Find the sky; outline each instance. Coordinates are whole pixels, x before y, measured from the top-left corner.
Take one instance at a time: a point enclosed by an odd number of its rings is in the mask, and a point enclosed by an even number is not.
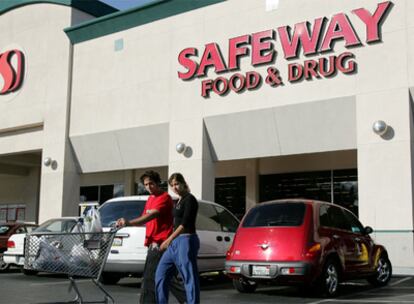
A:
[[[120,10],[124,10],[147,3],[153,1],[151,0],[100,0],[100,1],[108,4]]]

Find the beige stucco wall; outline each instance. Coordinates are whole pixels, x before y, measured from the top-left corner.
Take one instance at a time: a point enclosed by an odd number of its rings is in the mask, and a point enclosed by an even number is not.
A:
[[[396,0],[382,27],[383,42],[366,45],[365,25],[351,11],[362,6],[372,12],[380,1],[346,1],[316,0],[280,1],[277,10],[265,11],[265,1],[230,0],[221,3],[78,44],[74,48],[74,65],[70,135],[78,156],[87,155],[86,151],[94,148],[75,144],[79,137],[99,139],[112,145],[117,145],[119,135],[130,131],[139,136],[140,126],[167,125],[169,129],[154,138],[143,134],[141,142],[133,141],[131,145],[154,145],[164,157],[148,155],[139,151],[129,155],[116,151],[104,151],[112,159],[123,158],[112,170],[134,170],[132,159],[147,157],[149,163],[156,159],[159,165],[168,166],[169,173],[179,170],[186,175],[193,190],[200,197],[211,198],[215,175],[235,176],[241,169],[236,165],[224,165],[216,161],[246,159],[241,167],[248,178],[248,205],[254,204],[257,193],[257,172],[279,172],[285,170],[327,169],[358,167],[359,177],[360,217],[364,223],[378,229],[413,229],[411,132],[408,89],[414,84],[414,39],[413,2],[406,0]],[[314,59],[348,51],[354,52],[359,71],[352,75],[339,74],[331,79],[318,79],[292,84],[286,81],[283,87],[274,88],[264,85],[259,89],[238,94],[231,92],[223,98],[214,94],[208,99],[201,98],[201,78],[182,82],[177,76],[177,71],[183,71],[176,60],[180,51],[188,47],[198,47],[200,59],[205,43],[217,42],[225,59],[228,52],[227,45],[230,38],[305,21],[310,21],[323,16],[329,17],[340,12],[346,13],[364,46],[346,49],[343,41],[335,42],[335,52],[308,57]],[[397,247],[383,238],[390,251],[395,267],[414,270],[414,253],[411,247],[404,251],[400,242]],[[305,56],[287,62],[283,57],[278,39],[274,44],[278,53],[275,65],[286,80],[288,62],[304,62]],[[393,137],[382,138],[372,132],[372,123],[380,118],[393,128]],[[252,68],[248,58],[241,58],[241,72],[254,70],[265,76],[267,66]],[[182,141],[192,149],[185,155],[176,153],[175,145]],[[322,160],[313,162],[294,155],[320,153]],[[115,52],[115,40],[123,39],[124,49]],[[348,102],[332,108],[319,105],[332,104],[344,98]],[[101,163],[89,172],[105,171],[105,164]],[[159,145],[157,138],[168,138],[168,146]],[[81,163],[93,162],[91,154],[82,158]],[[286,156],[294,158],[291,166],[284,162]],[[208,77],[215,78],[216,74],[210,69]],[[312,112],[313,105],[321,110]],[[224,136],[228,130],[234,136]],[[258,163],[253,159],[265,157]],[[412,243],[413,235],[406,234]],[[263,131],[270,135],[267,141]],[[270,169],[262,164],[271,163]],[[224,73],[225,78],[233,73]],[[275,136],[282,140],[275,141]]]
[[[0,175],[0,208],[4,205],[25,205],[25,221],[32,222],[37,222],[39,189],[39,168],[33,168],[29,170],[28,169],[26,174],[22,175],[8,175],[4,174]]]
[[[41,222],[49,218],[65,215],[76,214],[79,197],[79,176],[67,137],[68,117],[68,95],[70,86],[71,46],[63,30],[64,28],[91,18],[91,16],[66,6],[47,3],[36,3],[15,8],[2,14],[0,20],[0,28],[4,29],[0,38],[0,51],[16,48],[24,52],[25,58],[25,77],[21,88],[15,93],[0,96],[0,155],[34,151],[42,153],[42,160],[47,157],[51,157],[55,162],[53,166],[46,167],[42,165],[40,169],[40,187],[37,176],[37,183],[29,183],[40,191],[40,195],[34,195],[29,199],[30,203],[29,218]],[[16,198],[20,198],[19,191],[23,193],[27,180],[17,179],[15,185],[19,185],[14,193]]]

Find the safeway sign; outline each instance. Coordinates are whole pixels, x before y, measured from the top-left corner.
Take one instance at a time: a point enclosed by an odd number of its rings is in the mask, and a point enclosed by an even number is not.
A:
[[[189,80],[206,76],[209,68],[214,68],[215,74],[222,74],[240,69],[240,58],[249,57],[251,66],[268,65],[266,75],[262,75],[257,71],[253,70],[246,73],[235,73],[229,76],[221,76],[211,79],[206,79],[201,82],[201,95],[206,98],[213,92],[219,95],[224,95],[231,90],[237,93],[258,88],[262,81],[273,87],[284,85],[284,79],[291,83],[299,82],[304,79],[323,78],[333,77],[339,73],[350,74],[356,72],[357,64],[355,56],[352,52],[345,52],[315,59],[306,60],[302,62],[289,62],[298,58],[301,53],[307,56],[314,56],[324,53],[334,51],[334,41],[343,40],[346,48],[362,46],[381,41],[382,25],[393,5],[392,1],[386,1],[378,4],[374,12],[361,7],[352,11],[358,22],[362,23],[365,33],[357,33],[347,14],[343,13],[337,13],[330,17],[320,17],[311,22],[306,21],[295,24],[292,32],[291,26],[282,26],[275,29],[269,29],[261,32],[234,37],[228,40],[228,57],[223,57],[220,47],[216,42],[205,44],[200,61],[198,58],[199,50],[194,47],[185,48],[178,54],[178,62],[183,67],[183,71],[178,71],[178,77],[183,80]],[[276,42],[280,44],[284,59],[288,62],[286,77],[280,75],[279,70],[274,64],[277,54],[275,47]],[[358,34],[365,38],[365,44],[361,40]]]
[[[16,49],[12,49],[4,52],[0,54],[0,95],[8,94],[14,92],[19,89],[23,81],[24,73],[24,55],[22,51]]]

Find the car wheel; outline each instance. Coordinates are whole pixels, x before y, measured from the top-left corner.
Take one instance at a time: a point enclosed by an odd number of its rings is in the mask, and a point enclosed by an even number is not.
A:
[[[322,271],[317,283],[318,290],[321,295],[327,297],[334,297],[338,294],[340,277],[339,272],[339,267],[337,262],[333,259],[329,259],[325,264]]]
[[[118,283],[121,278],[121,275],[112,273],[104,272],[103,272],[100,278],[100,282],[106,285],[114,285]]]
[[[0,257],[0,271],[4,271],[8,269],[10,265],[4,262],[3,255],[1,252]]]
[[[26,269],[23,267],[22,266],[21,271],[22,273],[26,275],[31,276],[35,275],[39,272],[38,271]]]
[[[375,286],[383,286],[387,285],[391,278],[392,274],[392,266],[390,260],[385,255],[381,255],[381,256],[378,261],[378,265],[377,266],[375,275],[369,278],[368,277],[369,284],[370,283]]]
[[[250,281],[243,278],[238,278],[240,279],[233,279],[233,285],[236,290],[241,293],[253,293],[256,289],[258,285],[256,282]]]

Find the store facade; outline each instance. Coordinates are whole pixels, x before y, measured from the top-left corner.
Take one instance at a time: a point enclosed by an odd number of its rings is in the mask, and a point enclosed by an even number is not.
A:
[[[3,54],[10,49],[21,51],[8,55],[15,79],[3,75],[2,94],[0,98],[0,181],[0,205],[26,205],[25,220],[42,221],[51,217],[78,213],[79,195],[90,201],[103,201],[111,196],[136,194],[140,176],[147,169],[157,169],[165,180],[171,172],[180,171],[185,175],[195,196],[222,203],[241,215],[251,206],[270,199],[289,197],[310,197],[345,205],[359,215],[361,220],[375,229],[374,237],[389,247],[396,273],[414,273],[412,111],[414,21],[408,17],[414,8],[410,1],[281,1],[262,0],[194,1],[172,0],[95,18],[83,8],[64,5],[58,1],[41,1],[4,10],[0,17],[0,24],[9,30],[0,38]],[[30,18],[34,10],[40,10],[47,16]],[[373,123],[382,121],[386,124],[373,131]]]

